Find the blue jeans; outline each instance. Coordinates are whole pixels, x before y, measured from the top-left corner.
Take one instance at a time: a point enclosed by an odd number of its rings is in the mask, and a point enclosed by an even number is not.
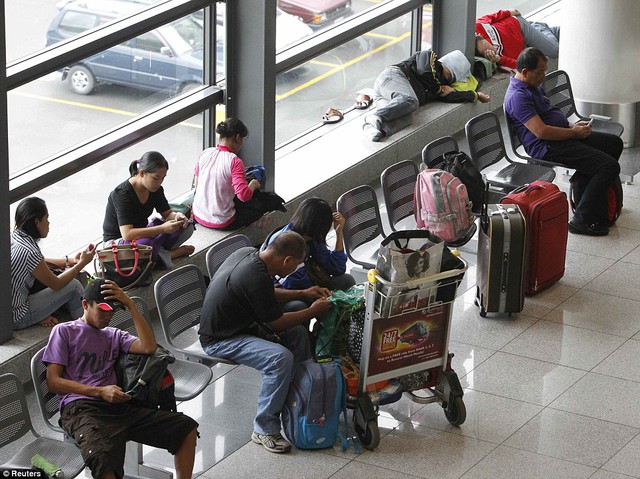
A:
[[[547,24],[542,22],[529,22],[521,16],[516,17],[519,22],[525,45],[528,47],[535,47],[542,51],[542,53],[551,58],[558,58],[559,50],[559,45],[560,27],[551,27]]]
[[[375,113],[382,121],[382,130],[387,137],[411,124],[412,119],[411,114],[419,108],[419,101],[409,81],[399,68],[395,67],[387,67],[376,79],[374,86],[374,97],[377,109]]]
[[[211,356],[224,358],[260,371],[262,375],[262,382],[258,400],[257,414],[254,420],[254,432],[265,435],[279,434],[281,430],[280,414],[286,399],[290,384],[298,364],[311,357],[309,338],[307,330],[302,326],[297,326],[288,330],[278,333],[283,341],[284,345],[279,344],[250,335],[239,335],[204,347],[204,351]]]
[[[18,322],[14,322],[14,330],[24,329],[45,319],[61,307],[65,305],[73,319],[79,319],[83,314],[82,302],[83,292],[83,288],[81,284],[77,279],[73,279],[65,286],[57,291],[50,288],[46,288],[28,297],[29,305],[29,310],[25,316]]]

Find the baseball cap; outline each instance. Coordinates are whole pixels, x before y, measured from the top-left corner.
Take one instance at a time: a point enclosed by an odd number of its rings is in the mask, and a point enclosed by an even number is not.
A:
[[[105,311],[114,311],[123,307],[120,302],[113,300],[105,300],[101,286],[106,283],[104,279],[96,279],[88,284],[85,289],[83,296],[88,302],[95,301],[98,305],[99,308]]]

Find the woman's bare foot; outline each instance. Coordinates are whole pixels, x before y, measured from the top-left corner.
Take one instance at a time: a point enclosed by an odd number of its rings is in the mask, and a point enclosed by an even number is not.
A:
[[[171,250],[170,249],[171,257],[172,259],[184,256],[188,256],[192,254],[195,250],[195,247],[191,245],[183,245],[179,247]]]
[[[54,317],[53,316],[49,316],[42,321],[38,323],[44,327],[52,327],[58,324],[58,320]]]
[[[490,96],[482,92],[477,92],[478,98],[478,100],[482,103],[487,103],[491,100]]]

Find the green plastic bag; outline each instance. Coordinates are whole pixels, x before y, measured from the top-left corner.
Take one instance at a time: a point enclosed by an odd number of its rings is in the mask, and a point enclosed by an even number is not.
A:
[[[332,302],[332,308],[319,318],[315,351],[316,357],[325,356],[333,356],[344,355],[346,352],[350,321],[352,313],[360,309],[364,302],[364,285],[355,285],[346,291],[336,290],[332,292],[332,296],[328,300]]]

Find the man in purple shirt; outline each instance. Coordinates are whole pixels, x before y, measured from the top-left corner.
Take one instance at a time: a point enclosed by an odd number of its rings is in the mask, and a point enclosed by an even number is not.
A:
[[[42,359],[47,366],[48,388],[60,396],[60,422],[62,427],[79,445],[82,455],[94,478],[109,479],[123,478],[126,441],[131,440],[167,450],[175,456],[176,478],[191,479],[193,469],[198,423],[185,414],[135,406],[130,403],[131,397],[117,385],[114,367],[120,353],[153,354],[157,347],[153,331],[130,298],[111,280],[95,280],[85,288],[82,304],[85,313],[79,320],[55,325]],[[138,337],[116,328],[108,327],[115,309],[122,306],[130,310]]]
[[[585,188],[569,225],[569,231],[575,234],[601,236],[609,234],[606,224],[607,191],[621,171],[618,161],[623,149],[623,141],[615,135],[591,131],[591,126],[585,122],[570,123],[560,109],[553,106],[541,87],[547,70],[547,57],[537,48],[525,48],[517,58],[517,73],[511,80],[504,99],[504,110],[515,127],[518,136],[527,153],[532,157],[559,163],[576,170],[571,180],[584,184]]]

